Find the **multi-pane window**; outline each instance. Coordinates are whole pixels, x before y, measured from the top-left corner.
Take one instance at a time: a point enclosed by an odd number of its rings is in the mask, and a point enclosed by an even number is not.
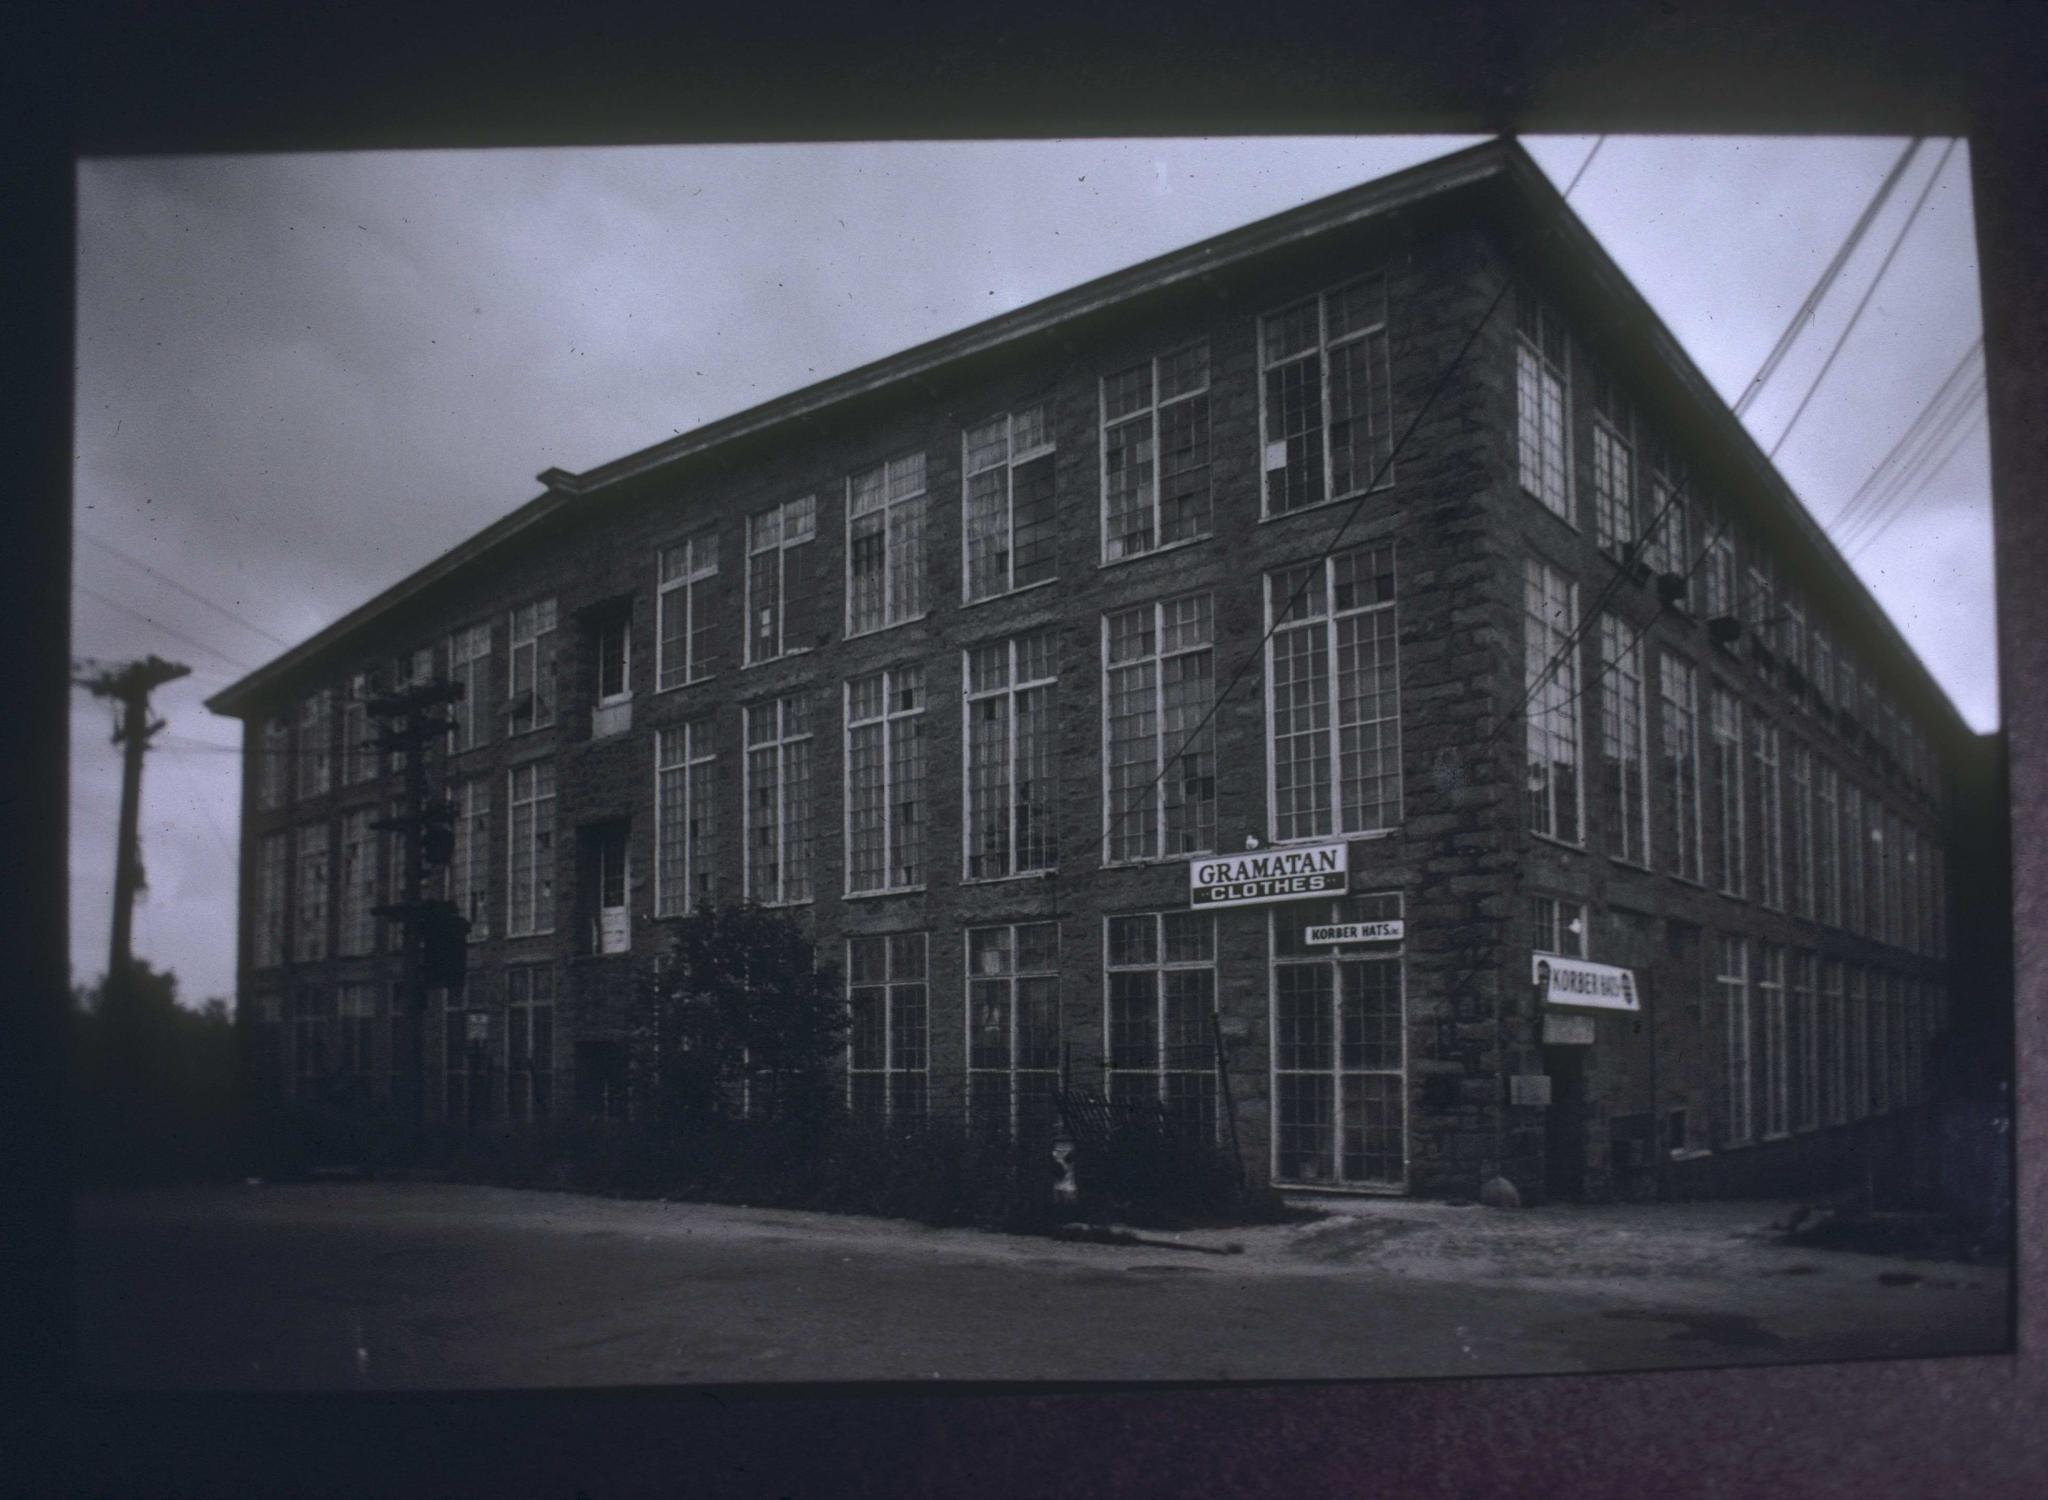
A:
[[[1887,976],[1875,971],[1868,973],[1868,1019],[1869,1023],[1868,1062],[1870,1111],[1881,1115],[1894,1107],[1891,1066],[1892,1033],[1890,1007],[1887,995]]]
[[[1749,992],[1747,940],[1732,935],[1719,938],[1717,985],[1721,1003],[1724,1050],[1722,1077],[1724,1134],[1725,1144],[1740,1145],[1752,1140],[1755,1130],[1754,1095],[1752,1073],[1752,1025]]]
[[[489,623],[481,623],[455,632],[449,639],[448,645],[451,680],[462,688],[462,694],[449,707],[450,730],[448,747],[451,752],[467,751],[489,739],[489,718],[485,700],[491,642]]]
[[[1734,617],[1737,612],[1737,560],[1734,542],[1725,532],[1725,526],[1718,526],[1708,542],[1703,555],[1702,590],[1705,614],[1709,619]]]
[[[919,617],[924,611],[926,481],[924,453],[920,452],[898,457],[850,477],[847,531],[847,633],[858,634]]]
[[[261,737],[257,775],[257,793],[259,810],[271,811],[285,806],[290,796],[292,758],[289,721],[279,715],[265,721]]]
[[[1266,514],[1280,515],[1360,492],[1381,481],[1392,451],[1385,276],[1375,273],[1261,318],[1265,495]]]
[[[371,983],[342,983],[338,988],[338,1071],[350,1077],[359,1091],[366,1094],[376,1069],[376,986]]]
[[[1674,839],[1668,863],[1670,873],[1695,882],[1703,881],[1697,671],[1693,665],[1667,653],[1660,658],[1664,774],[1672,789],[1674,812]]]
[[[860,1117],[910,1123],[923,1120],[927,1104],[928,1042],[927,949],[926,933],[849,938],[849,1095],[851,1108]]]
[[[428,645],[397,656],[392,665],[393,693],[402,694],[409,688],[427,685],[434,679],[436,648]],[[395,773],[404,773],[407,763],[405,751],[394,749],[389,752],[391,770]]]
[[[1635,506],[1634,422],[1628,405],[1611,379],[1596,371],[1592,377],[1593,415],[1592,433],[1593,493],[1596,545],[1619,558],[1636,543],[1638,530]]]
[[[1745,895],[1745,816],[1742,706],[1740,700],[1727,690],[1716,685],[1711,692],[1711,729],[1718,813],[1720,857],[1719,886],[1724,893],[1737,896]]]
[[[718,539],[715,531],[706,530],[660,550],[657,602],[657,692],[706,678],[715,670],[714,617],[720,602],[712,581],[718,573]]]
[[[557,602],[551,598],[527,604],[511,612],[509,627],[508,718],[510,733],[521,733],[554,724],[556,718],[557,698]]]
[[[810,648],[816,617],[813,599],[816,522],[816,497],[807,495],[749,517],[747,533],[747,661],[752,664]]]
[[[711,722],[701,721],[656,732],[656,812],[655,911],[660,916],[681,915],[715,896],[715,754]]]
[[[1924,953],[1927,947],[1924,937],[1923,902],[1924,888],[1921,877],[1920,834],[1903,820],[1899,825],[1903,840],[1902,894],[1904,905],[1903,942],[1912,951]]]
[[[1815,701],[1823,707],[1831,706],[1836,696],[1834,653],[1830,638],[1817,619],[1811,626],[1809,635],[1810,673]]]
[[[322,688],[301,701],[297,745],[298,769],[298,794],[301,798],[324,794],[331,785],[333,725],[333,692]]]
[[[1521,488],[1562,518],[1571,521],[1570,474],[1567,420],[1568,352],[1564,327],[1554,313],[1525,291],[1518,298],[1517,385],[1517,459]]]
[[[1283,1182],[1399,1189],[1406,1181],[1406,1069],[1403,967],[1399,952],[1385,944],[1324,948],[1304,943],[1303,911],[1272,916],[1273,992],[1274,1176]],[[1399,918],[1401,908],[1399,895],[1363,895],[1335,902],[1313,914],[1341,922]]]
[[[1796,915],[1810,918],[1815,915],[1816,858],[1813,794],[1813,758],[1809,747],[1795,740],[1787,749],[1787,772],[1791,831],[1787,849],[1792,912]]]
[[[1128,1105],[1157,1100],[1176,1124],[1198,1138],[1213,1139],[1217,1127],[1215,1056],[1212,1019],[1216,1005],[1215,928],[1211,913],[1175,911],[1114,916],[1105,919],[1105,1038],[1111,1098]]]
[[[1060,1060],[1058,927],[1053,922],[971,929],[966,933],[968,1098],[971,1122],[977,1130],[992,1137],[1045,1138],[1053,1130]]]
[[[1872,1112],[1872,1098],[1870,1067],[1870,1010],[1866,986],[1866,971],[1859,966],[1846,966],[1846,999],[1845,1028],[1847,1035],[1847,1087],[1846,1096],[1849,1119],[1862,1119]]]
[[[1872,793],[1865,800],[1866,819],[1865,838],[1868,855],[1864,935],[1879,941],[1888,941],[1889,854],[1884,835],[1885,811],[1876,793]]]
[[[1532,557],[1525,561],[1525,665],[1528,819],[1531,830],[1573,844],[1581,841],[1578,706],[1580,674],[1574,633],[1577,614],[1577,585],[1557,569]]]
[[[1763,1075],[1765,1104],[1763,1130],[1766,1137],[1786,1134],[1788,1127],[1788,1067],[1789,1053],[1785,999],[1784,949],[1775,943],[1761,942],[1756,945],[1756,961],[1753,978],[1761,1011]]]
[[[1213,600],[1202,593],[1126,610],[1105,617],[1105,668],[1107,859],[1114,861],[1181,855],[1215,847],[1214,728],[1208,721],[1215,688]]]
[[[383,831],[386,856],[386,901],[393,904],[405,902],[411,894],[408,883],[407,834],[396,822],[410,815],[408,805],[403,799],[394,799],[386,809],[386,817],[394,824]],[[396,953],[404,951],[406,934],[405,924],[399,917],[386,917],[385,922],[385,945],[388,952]]]
[[[1901,821],[1895,812],[1886,808],[1883,822],[1883,858],[1885,874],[1885,923],[1883,940],[1895,946],[1905,946],[1904,897],[1905,850]]]
[[[1778,653],[1785,666],[1787,685],[1797,687],[1804,675],[1806,663],[1807,636],[1804,603],[1791,584],[1781,582],[1776,619]]]
[[[554,1113],[554,1046],[555,977],[552,965],[523,965],[507,969],[507,1100],[509,1117],[515,1122],[545,1119]]]
[[[342,780],[344,785],[354,785],[374,779],[377,774],[377,753],[369,724],[368,701],[372,694],[370,675],[364,671],[351,675],[344,697],[341,719]]]
[[[1638,865],[1649,863],[1648,822],[1647,723],[1640,637],[1613,615],[1601,619],[1600,643],[1604,688],[1601,698],[1602,796],[1607,853]],[[1673,739],[1672,715],[1667,703],[1664,724],[1667,773],[1691,759]],[[1665,694],[1669,699],[1671,657],[1665,662]],[[1681,808],[1679,839],[1684,840],[1684,816]]]
[[[1669,449],[1660,444],[1653,449],[1647,476],[1647,559],[1655,570],[1689,578],[1695,568],[1691,548],[1691,520],[1684,476]]]
[[[598,706],[602,708],[621,703],[632,696],[630,671],[632,646],[631,616],[627,610],[609,610],[591,625],[591,642],[595,650],[595,682]],[[624,722],[614,717],[593,720],[593,738],[617,730]]]
[[[373,952],[375,943],[375,919],[373,914],[378,870],[377,845],[371,826],[371,811],[364,809],[346,814],[341,821],[341,883],[338,918],[337,951],[342,956],[361,956]]]
[[[324,823],[300,827],[297,831],[297,896],[292,957],[301,962],[321,960],[327,956],[328,941],[330,865],[330,840],[328,827]]]
[[[1529,911],[1532,951],[1562,956],[1584,958],[1588,953],[1587,939],[1588,925],[1585,904],[1548,895],[1534,894],[1529,897]]]
[[[988,879],[1053,868],[1057,862],[1057,724],[1055,716],[1056,633],[1045,630],[968,649],[964,654],[966,775],[965,870],[968,879]]]
[[[1271,683],[1270,762],[1273,785],[1273,837],[1280,839],[1365,832],[1395,827],[1401,816],[1400,745],[1395,548],[1385,544],[1358,548],[1268,576],[1268,611],[1277,622],[1268,644]]]
[[[1820,922],[1839,926],[1842,912],[1840,782],[1836,767],[1822,758],[1814,766],[1814,798],[1816,809],[1816,825],[1814,831],[1815,915]]]
[[[1941,960],[1948,957],[1947,914],[1948,909],[1944,851],[1937,842],[1932,848],[1929,862],[1930,902],[1930,934],[1931,956]]]
[[[1847,1042],[1841,961],[1825,957],[1820,961],[1815,1086],[1817,1123],[1827,1125],[1842,1123],[1846,1116],[1847,1080]]]
[[[275,966],[284,962],[287,906],[288,867],[287,834],[278,832],[263,836],[258,849],[258,865],[254,893],[252,965],[259,968]]]
[[[1788,1060],[1789,1128],[1799,1130],[1814,1128],[1819,1122],[1817,1087],[1821,1061],[1816,1011],[1815,956],[1811,951],[1799,950],[1791,955],[1789,988],[1786,999]]]
[[[1867,921],[1866,862],[1867,839],[1861,788],[1845,777],[1842,784],[1842,846],[1844,882],[1843,927],[1866,937],[1870,935]]]
[[[539,761],[513,767],[509,773],[508,818],[509,841],[508,862],[509,877],[507,935],[516,937],[553,931],[555,914],[554,885],[555,870],[554,833],[555,770],[551,761]]]
[[[769,905],[811,900],[812,795],[811,790],[812,745],[809,695],[798,694],[745,707],[746,888],[749,898]]]
[[[472,941],[489,935],[489,905],[488,901],[490,780],[477,778],[462,782],[451,791],[455,809],[454,848],[449,877],[451,899],[469,923],[468,936]]]
[[[323,1087],[334,1070],[336,1057],[336,996],[331,988],[321,986],[298,989],[291,996],[292,1050],[296,1095],[303,1100],[313,1099],[316,1090]]]
[[[924,834],[928,811],[925,744],[925,672],[921,666],[896,667],[851,680],[846,687],[847,754],[846,758],[847,888],[850,893],[914,887],[924,883]]]
[[[461,1009],[450,1007],[444,1013],[444,1116],[451,1124],[477,1126],[491,1119],[495,1091],[492,1085],[492,1015],[487,1009]]]
[[[1774,634],[1774,600],[1772,579],[1768,560],[1762,553],[1752,550],[1750,561],[1744,571],[1744,590],[1742,616],[1751,657],[1763,674],[1768,677],[1772,662],[1771,644]]]
[[[1837,683],[1836,706],[1838,714],[1853,719],[1860,711],[1860,691],[1857,668],[1849,646],[1846,642],[1839,648],[1837,659]]]
[[[1104,527],[1103,557],[1106,562],[1139,555],[1208,533],[1211,522],[1209,349],[1203,342],[1105,377],[1102,383]]]
[[[1776,910],[1784,907],[1783,813],[1779,758],[1779,732],[1776,726],[1758,720],[1751,723],[1752,772],[1756,787],[1758,837],[1754,852],[1756,856],[1755,882],[1759,900]]]
[[[1049,404],[1041,403],[997,417],[963,432],[965,598],[972,602],[1052,579],[1055,575],[1054,440]]]

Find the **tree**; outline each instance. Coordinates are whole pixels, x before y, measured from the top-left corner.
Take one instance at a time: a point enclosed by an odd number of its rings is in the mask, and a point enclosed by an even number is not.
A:
[[[642,997],[654,1037],[656,1080],[663,1116],[675,1122],[748,1115],[817,1124],[829,1112],[847,1021],[837,968],[818,963],[815,946],[791,917],[750,903],[719,906],[706,902],[676,925],[672,947],[642,979]]]

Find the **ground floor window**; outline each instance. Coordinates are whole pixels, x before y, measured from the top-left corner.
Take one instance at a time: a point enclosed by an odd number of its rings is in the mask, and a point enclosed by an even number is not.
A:
[[[1105,919],[1105,1039],[1111,1101],[1126,1106],[1157,1100],[1175,1123],[1203,1139],[1214,1139],[1217,1127],[1215,1057],[1212,1020],[1216,1007],[1215,920],[1211,913],[1177,911],[1113,916]]]
[[[1717,973],[1724,1046],[1722,1129],[1723,1145],[1746,1145],[1754,1135],[1755,1123],[1752,1075],[1751,1010],[1748,983],[1748,947],[1744,938],[1725,935],[1719,939]]]
[[[1307,942],[1309,926],[1399,919],[1402,899],[1395,893],[1275,908],[1271,915],[1274,1146],[1272,1167],[1277,1181],[1310,1185],[1398,1188],[1406,1186],[1405,998],[1401,947],[1388,942],[1328,946]]]
[[[444,1044],[444,1113],[448,1123],[473,1127],[486,1123],[492,1118],[491,1055],[491,1014],[483,1009],[462,1010],[450,1008],[445,1013]]]
[[[554,1112],[554,970],[550,965],[518,966],[507,970],[507,1106],[509,1118],[518,1123],[549,1118]]]
[[[971,929],[966,936],[968,1093],[971,1124],[982,1135],[1037,1139],[1051,1136],[1055,1116],[1054,1099],[1060,1068],[1058,1015],[1059,951],[1057,924],[1047,922]]]
[[[856,1116],[902,1122],[923,1120],[927,1108],[928,1060],[927,936],[919,932],[849,939],[849,1103]]]

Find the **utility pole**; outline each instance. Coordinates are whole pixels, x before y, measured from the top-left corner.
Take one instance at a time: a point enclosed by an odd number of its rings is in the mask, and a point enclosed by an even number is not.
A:
[[[400,920],[404,928],[403,966],[410,1056],[401,1074],[410,1097],[415,1149],[424,1145],[427,1118],[425,1039],[429,989],[440,986],[458,992],[463,984],[468,920],[451,901],[424,899],[427,866],[445,866],[452,859],[454,806],[443,797],[431,798],[426,757],[430,745],[446,745],[449,726],[442,709],[464,696],[462,683],[439,680],[400,687],[370,699],[367,711],[380,723],[376,742],[383,751],[405,754],[404,811],[370,826],[402,834],[406,844],[401,899],[374,908],[375,914]]]

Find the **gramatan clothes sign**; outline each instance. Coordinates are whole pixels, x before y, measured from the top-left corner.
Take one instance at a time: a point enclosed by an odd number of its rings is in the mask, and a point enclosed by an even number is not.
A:
[[[1336,843],[1195,860],[1190,863],[1190,905],[1238,905],[1282,902],[1345,893],[1348,887],[1348,844]]]

